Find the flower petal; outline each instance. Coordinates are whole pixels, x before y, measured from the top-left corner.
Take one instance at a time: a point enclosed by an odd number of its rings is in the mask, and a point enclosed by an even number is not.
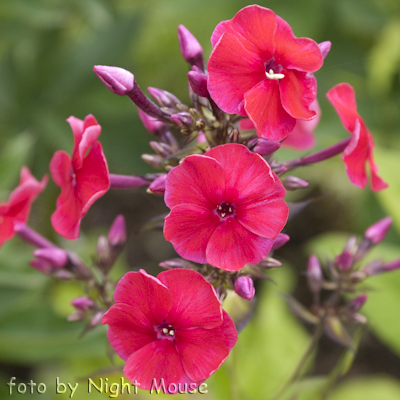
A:
[[[245,145],[235,144],[227,144],[218,146],[207,152],[206,155],[217,160],[225,172],[225,194],[223,200],[230,204],[236,205],[245,202],[261,201],[268,197],[275,185],[275,179],[267,162],[261,156],[250,151]]]
[[[180,330],[176,330],[176,348],[181,358],[184,369],[187,375],[194,381],[200,381],[209,378],[221,365],[229,355],[229,348],[226,343],[223,332],[217,329],[202,329]]]
[[[275,80],[265,79],[261,81],[244,95],[245,103],[244,107],[249,117],[256,127],[258,135],[265,137],[272,141],[279,141],[285,138],[293,129],[295,125],[295,119],[285,111],[281,103],[279,88],[279,83]]]
[[[322,53],[317,43],[311,39],[307,38],[296,38],[289,24],[278,16],[276,16],[277,26],[275,37],[275,43],[276,47],[275,52],[275,57],[276,63],[280,64],[286,68],[294,69],[305,72],[314,72],[321,68],[323,61]]]
[[[208,89],[211,97],[218,105],[223,110],[228,113],[236,113],[246,117],[246,113],[243,108],[243,98],[245,93],[265,78],[265,68],[263,62],[256,53],[249,50],[245,47],[245,40],[229,32],[225,32],[213,50],[208,63],[208,70],[209,74],[208,85]]]
[[[312,119],[316,116],[316,112],[310,109],[310,105],[315,99],[317,86],[316,79],[313,74],[301,72],[299,71],[286,69],[281,72],[286,76],[280,80],[279,88],[282,105],[286,112],[294,118],[308,120]]]
[[[128,379],[132,382],[136,381],[140,383],[140,388],[146,390],[151,389],[154,379],[158,385],[163,378],[166,390],[171,383],[177,384],[180,383],[190,383],[192,382],[186,374],[183,367],[180,356],[176,350],[174,342],[170,340],[165,339],[155,341],[149,344],[132,354],[128,360],[124,368],[124,373]]]
[[[374,144],[372,136],[368,131],[369,146],[370,150],[368,159],[370,167],[371,173],[371,187],[373,191],[379,191],[384,189],[388,187],[388,184],[377,174],[378,170],[378,167],[374,161],[373,156],[373,152]]]
[[[125,361],[129,358],[131,354],[157,339],[157,334],[153,327],[142,310],[135,308],[123,303],[119,303],[112,306],[102,317],[102,324],[108,324],[109,326],[107,333],[107,336],[112,346],[118,355]]]
[[[222,321],[222,311],[220,303],[213,287],[209,282],[207,282],[201,274],[195,271],[183,269],[175,269],[166,271],[160,273],[157,278],[168,288],[172,295],[173,299],[173,304],[166,321],[176,329],[183,329],[200,328],[209,329],[221,325]]]
[[[53,181],[60,187],[62,188],[67,185],[70,185],[72,181],[72,168],[70,156],[64,151],[57,151],[53,156],[50,163],[49,167]]]
[[[193,204],[176,205],[165,219],[164,228],[164,238],[172,243],[177,253],[182,257],[195,262],[202,263],[207,263],[206,250],[209,239],[220,222],[218,215],[207,209]]]
[[[236,218],[227,218],[221,222],[211,237],[208,244],[206,253],[208,263],[216,267],[229,271],[237,271],[247,264],[256,264],[268,255],[274,240],[256,235],[245,228],[238,222]]]
[[[208,157],[197,155],[186,156],[182,164],[172,169],[168,174],[166,180],[166,186],[165,203],[170,208],[180,204],[191,204],[211,209],[215,209],[220,202],[224,193],[225,186],[224,179],[224,171],[217,161]]]
[[[153,326],[157,326],[164,322],[166,317],[172,306],[173,300],[171,293],[158,279],[148,274],[143,269],[138,272],[129,272],[123,276],[117,285],[114,295],[115,302],[129,305],[138,313],[140,321],[146,319]]]

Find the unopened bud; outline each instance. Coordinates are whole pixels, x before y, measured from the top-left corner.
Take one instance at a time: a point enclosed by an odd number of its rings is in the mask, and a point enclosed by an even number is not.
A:
[[[154,168],[158,168],[163,159],[163,158],[158,155],[144,154],[143,153],[141,157],[143,161],[144,161],[148,164]]]
[[[173,150],[170,146],[165,144],[165,143],[153,141],[150,141],[149,144],[152,149],[159,155],[163,157],[167,157],[169,155],[173,152]]]
[[[110,245],[114,247],[118,247],[124,245],[126,241],[127,237],[126,225],[124,216],[120,214],[115,219],[112,224],[108,234],[108,240]]]
[[[148,191],[150,191],[151,193],[162,194],[162,196],[165,192],[165,185],[167,174],[162,174],[152,182],[149,186]]]
[[[320,264],[318,259],[315,255],[311,255],[308,262],[307,272],[307,276],[308,282],[310,289],[313,293],[319,293],[321,289],[322,283],[322,273]]]
[[[100,311],[96,313],[91,320],[91,323],[89,323],[93,326],[97,325],[101,320],[101,319],[104,314],[104,312],[102,311]]]
[[[259,262],[258,265],[263,268],[277,268],[281,266],[282,264],[281,262],[271,257],[266,257],[266,258]]]
[[[122,68],[110,66],[96,65],[92,68],[96,74],[105,85],[114,93],[121,96],[125,95],[129,92],[133,90],[134,86],[134,75],[130,72]]]
[[[290,240],[290,238],[287,234],[279,233],[274,242],[270,251],[275,250],[283,246],[286,242]]]
[[[387,272],[399,269],[400,267],[400,258],[382,266],[382,272]]]
[[[234,289],[236,293],[237,294],[241,297],[245,299],[250,300],[254,297],[255,293],[255,290],[253,281],[250,277],[246,276],[241,276],[236,279],[234,286]]]
[[[347,305],[348,308],[353,312],[357,312],[365,303],[368,297],[368,295],[367,294],[363,294],[359,296],[350,301]]]
[[[37,259],[46,261],[50,267],[58,269],[64,267],[68,262],[68,257],[67,252],[59,248],[44,248],[42,249],[37,249],[33,251],[33,254]]]
[[[90,298],[86,296],[82,296],[72,300],[70,304],[78,310],[82,311],[86,311],[94,306],[94,301]]]
[[[138,113],[141,120],[146,130],[155,135],[160,136],[168,129],[165,123],[162,122],[150,116],[143,111],[139,108],[138,109]]]
[[[253,146],[252,151],[261,155],[267,156],[273,153],[281,147],[281,142],[271,141],[265,138],[260,137],[260,138],[253,139],[253,140],[249,142],[249,146],[255,145]]]
[[[183,25],[178,25],[178,38],[182,55],[187,62],[192,65],[195,65],[202,70],[204,69],[203,60],[203,50],[201,45],[189,30]]]
[[[207,84],[208,79],[206,74],[201,71],[200,69],[195,66],[194,65],[192,71],[189,71],[187,75],[189,83],[194,93],[202,97],[208,97],[209,95]]]
[[[175,108],[177,104],[181,103],[179,99],[169,92],[164,90],[152,87],[148,87],[147,89],[148,91],[155,100],[163,107],[171,108]]]
[[[191,127],[194,121],[190,113],[186,112],[181,112],[179,113],[178,113],[171,115],[171,120],[175,122],[180,128],[187,128]]]
[[[384,262],[382,259],[378,259],[370,262],[360,271],[355,271],[363,274],[360,277],[365,279],[367,276],[371,276],[379,274],[383,272],[384,272],[383,265],[384,267]]]
[[[325,58],[329,52],[331,48],[331,42],[329,41],[325,41],[318,44],[318,45],[321,51],[323,59],[324,58]]]
[[[101,263],[107,262],[108,259],[110,255],[110,247],[109,243],[107,239],[104,235],[100,235],[98,238],[97,247],[97,253],[100,264]]]
[[[335,258],[335,263],[341,270],[345,271],[349,269],[353,263],[353,256],[349,251],[345,250],[339,255]]]
[[[365,231],[364,236],[365,237],[370,240],[373,244],[377,244],[383,240],[392,224],[393,220],[391,217],[386,217],[372,225]]]
[[[297,177],[293,176],[290,176],[286,177],[281,180],[286,189],[291,190],[295,190],[302,189],[308,187],[309,183],[306,181]]]

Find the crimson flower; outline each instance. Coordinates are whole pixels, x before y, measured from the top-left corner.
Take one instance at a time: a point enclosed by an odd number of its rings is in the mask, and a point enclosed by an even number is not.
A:
[[[342,159],[346,166],[347,173],[352,183],[364,189],[367,182],[366,164],[368,161],[371,171],[371,186],[373,191],[378,191],[387,188],[388,184],[381,179],[377,174],[378,168],[374,161],[372,151],[373,153],[374,144],[372,135],[365,125],[365,123],[358,113],[354,90],[348,83],[342,83],[337,85],[328,91],[327,97],[339,115],[344,126],[352,135],[351,141],[343,152]]]
[[[283,199],[286,191],[279,179],[271,170],[267,162],[259,155],[251,152],[245,146],[238,144],[226,144],[214,148],[203,155],[192,155],[185,158],[182,164],[172,169],[168,174],[166,180],[165,203],[172,210],[165,219],[164,232],[165,239],[170,241],[179,255],[189,260],[200,263],[208,263],[224,270],[237,271],[247,264],[256,264],[267,256],[275,239],[286,223],[289,209]]]
[[[220,367],[237,341],[237,332],[233,322],[227,313],[222,309],[214,289],[198,272],[184,269],[174,269],[159,273],[157,278],[147,274],[143,269],[138,272],[128,272],[118,283],[114,296],[115,304],[102,316],[102,324],[109,324],[108,338],[115,351],[126,362],[124,373],[129,380],[139,382],[142,389],[150,389],[153,379],[159,382],[163,377],[165,385],[176,384],[201,383]]]
[[[273,141],[279,141],[286,137],[294,128],[296,119],[310,120],[317,114],[308,107],[316,97],[316,79],[312,73],[318,70],[323,64],[323,56],[317,43],[309,38],[296,38],[289,24],[269,9],[254,4],[241,9],[232,20],[224,21],[218,24],[211,38],[213,49],[208,65],[208,90],[213,100],[223,111],[249,117],[257,128],[257,134]]]
[[[14,236],[14,222],[26,222],[29,216],[31,205],[36,198],[44,189],[47,183],[48,178],[46,174],[40,182],[32,175],[28,167],[23,166],[20,175],[20,182],[17,188],[11,192],[8,203],[0,203],[0,247],[6,241],[10,239]]]
[[[108,168],[101,144],[96,140],[102,130],[93,115],[87,115],[84,121],[72,116],[67,119],[73,132],[74,138],[74,146],[71,158],[65,151],[56,151],[50,163],[50,172],[55,183],[61,187],[61,193],[57,200],[56,209],[51,218],[52,225],[56,232],[68,239],[77,239],[79,235],[80,221],[87,212],[94,201],[106,193],[110,186]]]

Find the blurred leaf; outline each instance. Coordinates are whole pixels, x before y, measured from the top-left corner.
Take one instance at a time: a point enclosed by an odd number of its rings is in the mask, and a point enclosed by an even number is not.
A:
[[[348,381],[340,385],[332,394],[329,398],[329,400],[375,400],[379,399],[390,400],[398,400],[400,397],[400,382],[392,378],[381,376],[369,376],[369,377],[354,379]]]

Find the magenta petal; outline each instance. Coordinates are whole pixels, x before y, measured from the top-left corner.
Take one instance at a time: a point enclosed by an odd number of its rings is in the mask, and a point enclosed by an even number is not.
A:
[[[217,370],[229,355],[229,349],[226,343],[223,333],[220,329],[193,329],[189,330],[176,330],[176,348],[181,358],[184,369],[189,377],[196,382],[206,379]]]
[[[180,356],[176,350],[174,342],[170,340],[165,339],[155,341],[142,348],[131,355],[124,368],[124,373],[128,379],[132,382],[136,381],[140,383],[140,388],[146,390],[150,389],[154,379],[159,384],[162,378],[166,388],[172,383],[188,383],[192,382],[185,373]]]
[[[236,343],[238,338],[238,334],[235,325],[233,321],[229,315],[224,309],[223,311],[223,323],[217,328],[216,329],[220,330],[223,335],[224,339],[224,343],[228,346],[229,349],[232,349]]]
[[[374,145],[372,135],[369,133],[368,137],[369,141],[369,148],[370,148],[368,160],[369,162],[371,173],[371,187],[373,191],[379,191],[384,189],[388,187],[388,185],[378,174],[378,167],[374,161],[373,156],[373,151]]]
[[[311,39],[307,38],[296,38],[289,24],[277,15],[276,17],[277,23],[277,27],[275,35],[275,45],[276,43],[275,58],[277,63],[282,65],[286,68],[294,69],[305,72],[314,72],[321,68],[323,61],[322,53],[317,43]]]
[[[222,36],[211,54],[208,64],[209,79],[208,80],[208,89],[211,96],[221,109],[228,113],[237,113],[243,116],[247,116],[242,106],[243,98],[244,94],[266,77],[264,64],[257,54],[247,49],[244,44],[243,40],[229,32]]]
[[[82,217],[84,216],[90,207],[97,199],[105,194],[109,188],[110,183],[107,163],[100,142],[96,141],[93,144],[88,155],[83,159],[82,168],[76,171],[76,190],[82,202]]]
[[[313,74],[309,74],[293,70],[286,69],[281,72],[286,76],[282,80],[281,78],[279,88],[282,105],[288,114],[297,119],[310,120],[316,116],[316,112],[310,109],[310,104],[316,99],[316,90],[317,86],[316,79]]]
[[[206,153],[206,155],[217,160],[222,167],[227,173],[225,175],[225,192],[224,201],[230,204],[239,204],[243,202],[261,201],[266,198],[273,189],[275,184],[275,179],[267,162],[261,156],[250,151],[245,145],[235,144],[219,145]]]
[[[176,205],[165,219],[164,230],[164,235],[166,240],[172,243],[177,253],[182,257],[195,262],[202,263],[207,263],[206,250],[209,239],[220,222],[218,215],[207,209],[193,204]]]
[[[143,269],[138,272],[129,272],[125,274],[118,284],[115,291],[114,298],[116,303],[123,303],[132,307],[139,315],[143,315],[140,319],[147,319],[152,326],[157,326],[163,323],[172,306],[173,299],[169,290],[156,278],[148,274]]]
[[[101,126],[99,125],[94,125],[96,126],[91,126],[87,128],[84,132],[82,136],[82,140],[80,141],[78,149],[79,155],[79,159],[82,161],[85,155],[89,148],[95,141],[97,139],[101,132]],[[80,164],[78,167],[74,166],[74,168],[80,168],[81,166]]]
[[[81,120],[73,116],[70,116],[67,120],[68,124],[69,123],[73,133],[74,137],[74,151],[76,150],[75,149],[79,144],[81,140],[84,128],[84,121]]]
[[[286,112],[281,103],[279,88],[279,84],[276,80],[264,79],[251,89],[245,93],[245,109],[248,115],[256,127],[258,136],[262,136],[267,138],[272,141],[279,141],[285,138],[293,129],[295,125],[295,119]]]
[[[166,178],[166,186],[165,203],[170,209],[179,204],[192,204],[214,210],[221,201],[225,189],[224,180],[224,172],[218,162],[211,158],[198,155],[190,155],[185,158],[182,164],[172,169],[168,174]]]
[[[112,306],[102,317],[102,324],[108,324],[109,328],[107,334],[110,343],[118,355],[125,361],[129,358],[131,354],[157,339],[157,334],[148,320],[145,314],[142,313],[142,310],[135,308],[123,303],[119,303]]]
[[[227,218],[221,222],[211,237],[207,247],[207,259],[208,263],[216,267],[229,271],[237,271],[247,264],[256,264],[268,255],[274,240],[261,237],[254,234],[245,228],[234,218]]]
[[[50,163],[49,167],[53,181],[61,188],[68,184],[72,181],[72,171],[71,160],[68,154],[64,151],[57,151],[53,156]]]
[[[173,304],[166,321],[176,329],[180,329],[203,328],[208,329],[221,325],[222,321],[222,312],[221,305],[211,284],[205,280],[203,276],[195,271],[183,269],[175,269],[162,272],[158,275],[158,279],[168,288],[172,295],[173,299]]]

